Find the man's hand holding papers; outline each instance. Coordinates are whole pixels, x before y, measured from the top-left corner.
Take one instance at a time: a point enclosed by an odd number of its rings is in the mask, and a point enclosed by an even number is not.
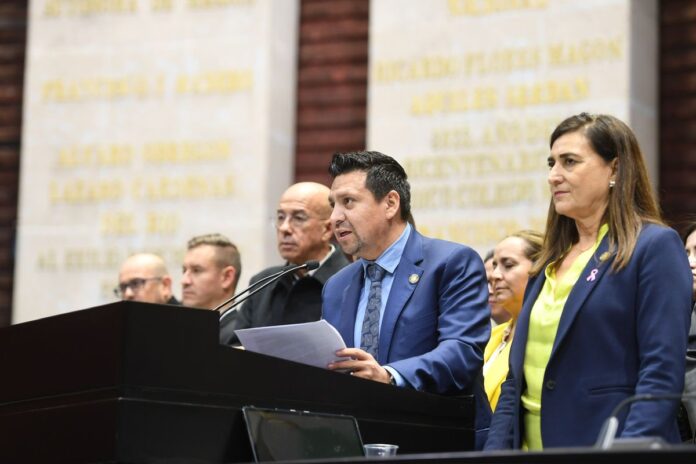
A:
[[[236,330],[235,332],[243,346],[247,350],[317,367],[326,368],[331,363],[350,359],[337,356],[336,351],[347,349],[345,343],[336,329],[330,324],[324,320],[314,322],[263,327]]]

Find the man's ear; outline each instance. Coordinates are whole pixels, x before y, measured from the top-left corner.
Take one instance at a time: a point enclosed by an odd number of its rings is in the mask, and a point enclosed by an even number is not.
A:
[[[223,289],[227,290],[236,286],[237,278],[237,273],[236,269],[232,266],[227,266],[222,270],[223,276],[222,285]]]
[[[322,221],[322,229],[321,240],[326,243],[330,242],[334,234],[333,233],[333,228],[332,223],[330,219],[327,219]]]
[[[387,219],[391,220],[398,214],[400,214],[400,195],[394,190],[389,191],[383,201],[385,205],[385,211]]]
[[[160,296],[166,302],[172,295],[172,280],[170,276],[166,275],[161,278]]]

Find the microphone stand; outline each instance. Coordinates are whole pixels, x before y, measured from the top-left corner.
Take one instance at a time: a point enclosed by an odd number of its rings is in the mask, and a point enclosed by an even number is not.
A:
[[[616,435],[619,425],[618,413],[628,405],[634,402],[643,401],[650,401],[673,400],[696,399],[696,394],[674,394],[667,393],[663,394],[640,394],[634,395],[623,400],[615,407],[610,415],[603,424],[594,447],[603,450],[611,449],[618,442]],[[647,447],[653,449],[665,448],[667,445],[660,437],[635,437],[620,439],[627,445],[632,444],[636,447]]]
[[[216,307],[212,310],[220,312],[221,309],[231,303],[232,303],[222,314],[220,318],[221,319],[233,309],[251,296],[285,275],[292,272],[305,268],[309,270],[315,269],[319,267],[319,261],[309,261],[303,264],[295,265],[287,268],[265,277],[251,285],[241,292],[233,296]],[[241,296],[249,292],[244,298],[238,299]]]

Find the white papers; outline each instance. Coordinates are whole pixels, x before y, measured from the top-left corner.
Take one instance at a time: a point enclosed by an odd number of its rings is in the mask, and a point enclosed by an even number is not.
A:
[[[336,357],[335,352],[340,349],[347,348],[339,332],[334,327],[324,320],[314,322],[273,326],[236,330],[235,333],[246,350],[318,367],[325,368],[330,362],[347,359]]]

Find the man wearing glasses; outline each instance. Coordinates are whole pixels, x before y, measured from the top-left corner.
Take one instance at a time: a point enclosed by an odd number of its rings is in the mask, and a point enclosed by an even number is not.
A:
[[[115,295],[122,300],[135,301],[162,304],[171,304],[176,305],[180,304],[172,293],[172,280],[161,257],[150,253],[138,253],[127,258],[122,265],[119,274],[119,284],[114,290]]]
[[[291,186],[282,194],[272,225],[276,232],[278,252],[288,265],[300,265],[310,261],[318,261],[321,265],[313,271],[302,270],[284,276],[245,300],[240,309],[226,312],[221,316],[220,343],[234,345],[240,343],[233,330],[248,328],[316,321],[321,317],[321,292],[327,279],[349,263],[347,257],[330,242],[333,235],[330,221],[331,207],[328,200],[330,192],[329,188],[321,184],[312,182],[301,182]],[[273,266],[262,271],[250,279],[250,285],[283,269],[286,266]]]

